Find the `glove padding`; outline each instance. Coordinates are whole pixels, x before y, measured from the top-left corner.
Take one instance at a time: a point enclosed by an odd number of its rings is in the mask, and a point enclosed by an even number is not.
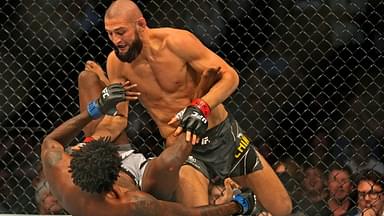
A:
[[[202,137],[205,133],[208,127],[208,121],[201,110],[197,107],[192,105],[186,108],[184,112],[180,121],[180,125],[184,130],[185,131],[189,131],[193,134],[195,134],[199,137]]]
[[[233,193],[233,196],[232,201],[236,202],[242,209],[240,213],[237,215],[250,215],[256,211],[256,197],[251,191],[247,189],[243,191],[238,190],[240,189],[235,189]]]
[[[118,103],[126,100],[125,90],[122,84],[118,83],[114,83],[104,88],[101,93],[100,97],[96,100],[89,103],[87,109],[88,107],[88,112],[91,117],[91,118],[96,119],[100,117],[104,114],[109,115],[116,115],[117,113],[116,106]]]

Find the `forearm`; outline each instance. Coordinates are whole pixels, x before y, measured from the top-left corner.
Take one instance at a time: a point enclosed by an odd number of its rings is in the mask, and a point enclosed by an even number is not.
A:
[[[197,215],[206,216],[223,216],[236,214],[240,212],[241,210],[240,206],[234,202],[230,202],[223,204],[214,206],[214,205],[200,207],[196,208],[199,210],[199,214]]]
[[[207,94],[206,94],[201,98],[206,102],[207,102],[212,110],[218,105],[222,103],[235,91],[238,86],[239,82],[239,78],[237,73],[232,68],[228,68],[226,69],[220,69],[223,70],[228,70],[226,71],[221,71],[221,76],[219,80],[212,87]]]
[[[168,169],[166,170],[178,170],[183,165],[190,154],[192,150],[192,145],[189,143],[185,141],[184,134],[181,134],[176,137],[171,135],[166,140],[167,144],[166,145],[170,147],[165,148],[162,153],[158,156],[158,160],[160,160],[162,165],[169,167]],[[170,167],[174,167],[171,169]]]
[[[181,215],[192,216],[226,216],[236,214],[240,212],[241,211],[241,207],[237,204],[235,202],[231,202],[220,205],[216,205],[204,206],[192,208],[188,208],[178,203],[165,202],[161,201],[159,201],[163,203],[161,204],[159,209],[157,209],[157,215],[177,216]]]
[[[92,120],[89,115],[87,111],[84,111],[79,114],[66,121],[59,126],[55,129],[49,134],[47,136],[45,139],[51,139],[56,141],[64,146],[68,144],[81,132],[82,128],[86,125]]]
[[[127,118],[123,116],[111,116],[105,115],[104,117],[96,127],[95,131],[92,135],[92,137],[96,139],[102,137],[111,137],[111,140],[115,140],[125,129],[127,126]]]

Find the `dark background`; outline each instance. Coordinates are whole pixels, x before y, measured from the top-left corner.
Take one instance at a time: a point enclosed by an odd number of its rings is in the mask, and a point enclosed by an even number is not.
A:
[[[278,1],[246,0],[230,1],[222,0],[152,1],[137,1],[145,15],[150,27],[170,26],[187,29],[196,34],[206,45],[236,68],[241,78],[239,88],[225,103],[229,109],[272,165],[283,157],[291,157],[299,163],[310,162],[321,163],[327,166],[329,162],[344,163],[353,159],[373,158],[383,162],[384,108],[384,56],[383,20],[384,2],[377,0],[347,0],[343,1],[297,0]],[[37,213],[31,181],[36,175],[36,167],[39,161],[40,143],[44,136],[57,125],[78,113],[77,77],[87,60],[95,60],[104,67],[107,54],[112,50],[103,26],[103,14],[110,1],[59,1],[37,0],[33,1],[8,0],[1,6],[0,51],[1,56],[0,65],[0,118],[1,122],[0,135],[0,195],[1,211],[8,213]],[[130,113],[128,133],[131,140],[146,156],[158,154],[162,148],[162,141],[154,123],[139,104],[134,104]],[[324,142],[315,142],[320,138],[324,138]]]

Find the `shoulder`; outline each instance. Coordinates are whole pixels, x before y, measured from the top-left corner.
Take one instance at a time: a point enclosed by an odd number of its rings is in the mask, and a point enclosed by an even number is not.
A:
[[[192,59],[205,53],[207,49],[205,45],[191,32],[183,29],[168,28],[162,30],[164,33],[164,43],[167,48],[175,54],[185,59]]]
[[[199,41],[197,37],[191,32],[187,30],[183,29],[171,28],[165,28],[163,30],[166,36],[165,38],[165,42],[171,47],[176,47],[188,45],[189,42],[194,42]]]
[[[120,67],[118,66],[122,64],[122,63],[118,58],[116,55],[117,54],[113,51],[111,51],[108,56],[107,59],[107,67]]]

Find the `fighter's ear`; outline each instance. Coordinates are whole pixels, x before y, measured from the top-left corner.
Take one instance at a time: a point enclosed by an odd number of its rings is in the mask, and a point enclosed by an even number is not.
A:
[[[137,19],[136,24],[137,29],[142,29],[146,28],[147,24],[146,21],[144,17],[141,17]]]

